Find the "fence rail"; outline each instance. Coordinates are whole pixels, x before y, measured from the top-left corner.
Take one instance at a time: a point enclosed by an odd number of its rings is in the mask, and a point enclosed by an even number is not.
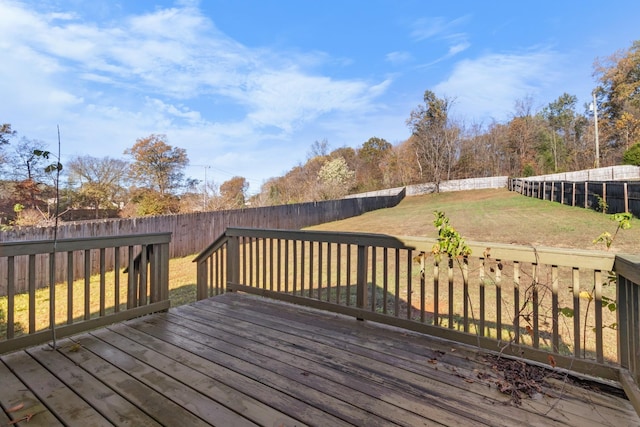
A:
[[[563,204],[612,213],[631,212],[635,217],[640,217],[640,181],[586,181],[582,182],[568,181],[553,181],[531,180],[512,178],[509,182],[509,189],[524,195],[541,199],[553,201]]]
[[[45,241],[0,243],[0,263],[6,273],[3,277],[7,284],[7,294],[0,304],[0,353],[48,341],[54,336],[61,337],[100,326],[168,308],[168,274],[170,233],[151,234],[85,239],[65,239],[57,241]],[[17,265],[27,264],[26,277],[27,293],[19,294],[17,283]],[[91,280],[92,272],[91,261],[98,259],[99,279],[94,284]],[[106,255],[110,251],[115,260],[114,270],[107,274]],[[62,283],[56,281],[56,272],[63,272],[65,279]],[[79,275],[73,273],[78,262],[83,268],[83,273]],[[45,283],[37,283],[41,275],[48,277]],[[41,287],[48,287],[48,290],[37,291]]]

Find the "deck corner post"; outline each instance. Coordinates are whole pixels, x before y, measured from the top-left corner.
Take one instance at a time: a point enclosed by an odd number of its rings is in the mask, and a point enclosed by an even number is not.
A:
[[[357,250],[357,272],[356,295],[356,306],[360,309],[365,309],[367,305],[367,281],[368,259],[368,254],[367,247],[363,245],[358,245]],[[359,318],[358,318],[358,320],[364,320]]]
[[[227,283],[239,284],[240,280],[240,253],[239,236],[229,236],[227,243]]]

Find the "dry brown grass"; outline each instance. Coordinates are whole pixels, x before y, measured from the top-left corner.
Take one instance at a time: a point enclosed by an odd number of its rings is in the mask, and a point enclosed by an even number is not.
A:
[[[490,189],[425,195],[405,198],[397,207],[370,212],[357,217],[310,227],[315,230],[357,231],[405,236],[437,237],[433,222],[433,211],[443,211],[463,237],[468,241],[489,242],[581,249],[606,249],[602,246],[593,245],[593,240],[605,231],[615,232],[616,223],[611,220],[610,216],[590,210],[526,197],[504,189]],[[640,249],[640,221],[633,219],[631,229],[620,232],[611,250],[617,252],[637,253]]]

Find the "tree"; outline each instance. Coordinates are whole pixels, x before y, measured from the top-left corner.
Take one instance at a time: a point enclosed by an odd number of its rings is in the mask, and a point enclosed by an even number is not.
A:
[[[227,209],[235,209],[244,207],[246,199],[246,192],[249,186],[248,183],[244,177],[236,176],[221,184],[219,189],[220,195],[223,201],[223,206]]]
[[[576,96],[565,93],[556,100],[552,102],[542,110],[542,117],[546,120],[550,130],[551,138],[551,149],[553,161],[553,172],[558,172],[559,162],[564,159],[559,159],[572,137],[571,127],[575,120],[575,113],[574,111],[577,100]]]
[[[410,117],[406,122],[412,131],[412,139],[420,168],[426,179],[435,183],[437,193],[439,190],[440,182],[444,179],[448,179],[455,159],[455,148],[460,132],[459,128],[452,123],[449,116],[449,111],[452,104],[451,100],[447,98],[438,98],[434,92],[427,90],[424,94],[424,105],[419,106],[411,112]]]
[[[11,137],[15,136],[16,132],[11,129],[11,125],[7,123],[3,123],[5,124],[0,124],[0,150],[1,150],[3,146],[8,144]],[[4,161],[4,154],[0,151],[0,161]]]
[[[320,141],[314,141],[307,155],[308,159],[311,159],[315,157],[324,157],[328,154],[329,144],[325,138]]]
[[[382,162],[385,157],[386,152],[392,148],[391,144],[382,138],[372,137],[364,143],[357,153],[360,161],[359,167],[357,171],[358,179],[364,191],[374,190],[382,186],[383,178]]]
[[[67,168],[69,172],[69,177],[70,183],[79,185],[78,194],[82,202],[92,206],[95,211],[96,218],[99,218],[99,208],[112,208],[119,205],[119,202],[124,201],[124,189],[123,182],[126,176],[128,163],[123,160],[106,157],[102,158],[97,158],[90,156],[78,156],[69,161]]]
[[[636,143],[626,151],[623,155],[623,164],[629,165],[640,166],[640,143]]]
[[[134,161],[130,167],[130,172],[131,178],[146,187],[158,191],[161,196],[174,191],[182,185],[184,168],[188,165],[188,158],[185,149],[174,147],[167,144],[166,135],[159,135],[153,134],[145,138],[138,139],[132,148],[125,150],[124,154],[132,157]]]
[[[38,151],[43,149],[45,145],[42,141],[32,140],[22,137],[18,143],[12,145],[12,149],[6,156],[6,161],[4,164],[8,178],[18,182],[15,187],[13,196],[16,202],[32,208],[42,204],[41,195],[46,186],[44,182],[48,181],[52,184],[51,177],[46,175],[45,168],[45,164],[49,161],[42,156],[37,154]]]
[[[596,60],[594,74],[599,79],[599,86],[595,89],[601,121],[601,138],[604,144],[619,150],[627,149],[640,139],[640,40],[634,42],[629,49],[616,52],[608,58]]]
[[[179,199],[175,196],[170,194],[162,194],[154,189],[144,188],[131,190],[131,203],[123,210],[122,215],[131,217],[136,216],[144,216],[168,214],[177,213],[180,209]]]
[[[324,164],[318,173],[318,179],[321,184],[321,192],[323,199],[336,199],[348,194],[349,190],[354,183],[355,172],[350,170],[345,159],[340,157],[328,161]]]

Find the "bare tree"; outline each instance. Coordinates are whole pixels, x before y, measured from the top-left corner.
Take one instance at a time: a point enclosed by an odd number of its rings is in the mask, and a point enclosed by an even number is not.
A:
[[[128,163],[123,160],[106,157],[102,158],[97,158],[90,156],[78,156],[69,161],[67,167],[69,174],[70,183],[78,185],[78,194],[83,203],[91,205],[95,211],[96,218],[99,218],[99,208],[113,208],[120,205],[120,202],[124,202],[124,194],[125,190],[124,181],[126,177]]]
[[[438,98],[434,92],[427,90],[424,94],[424,103],[412,111],[410,117],[407,121],[407,125],[412,129],[412,139],[418,161],[426,179],[435,183],[437,193],[442,179],[448,179],[455,160],[455,150],[460,134],[460,130],[451,120],[449,116],[452,100],[446,98]]]

